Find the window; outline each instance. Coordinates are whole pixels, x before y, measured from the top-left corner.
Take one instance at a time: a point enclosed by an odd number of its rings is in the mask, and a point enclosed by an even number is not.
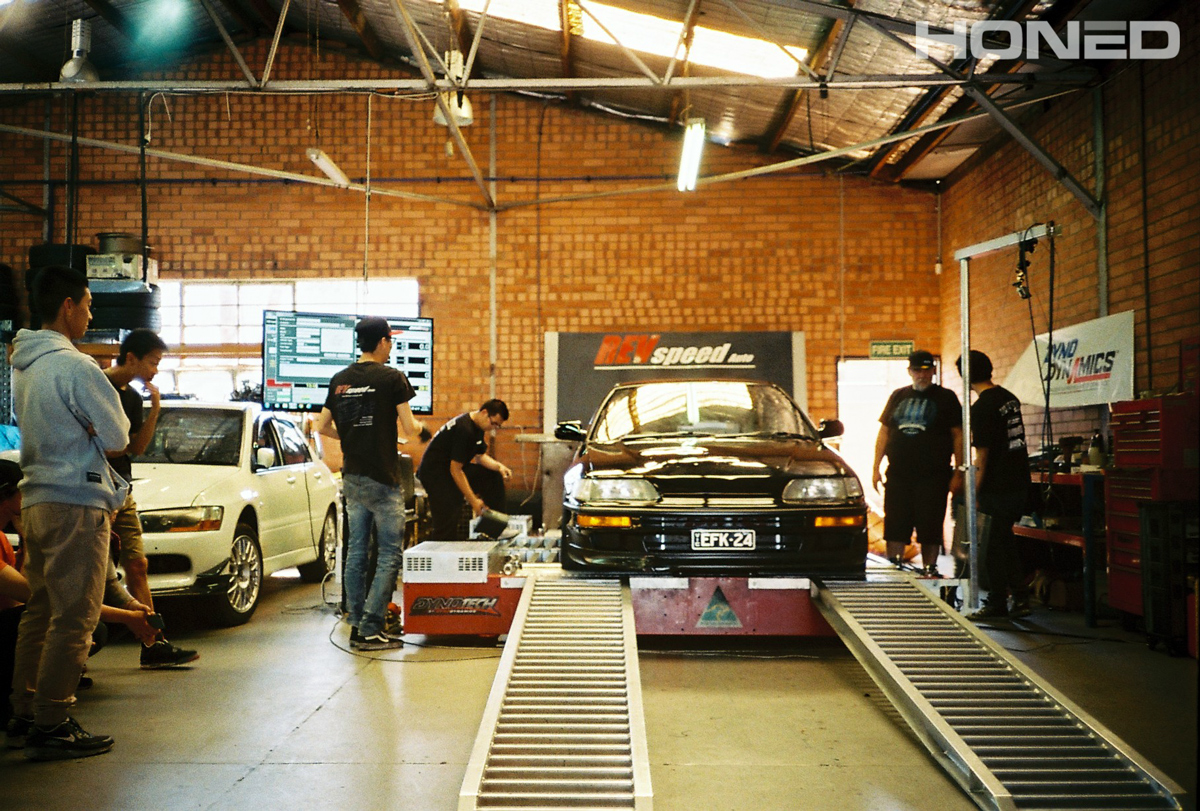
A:
[[[419,315],[419,285],[414,278],[390,278],[382,279],[328,279],[261,282],[251,281],[160,281],[162,326],[160,335],[170,348],[155,382],[163,392],[210,402],[223,402],[233,399],[259,399],[254,395],[262,380],[261,342],[264,309],[278,309],[347,314],[414,317]]]
[[[275,419],[274,421],[282,447],[284,465],[304,464],[310,461],[309,451],[302,434],[293,424],[283,419]]]

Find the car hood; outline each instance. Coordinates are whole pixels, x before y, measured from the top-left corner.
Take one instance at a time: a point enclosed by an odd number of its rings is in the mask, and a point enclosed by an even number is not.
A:
[[[133,468],[133,479],[134,497],[140,511],[204,504],[207,491],[235,477],[238,469],[231,466],[199,465],[181,465],[134,463]]]
[[[670,483],[682,486],[689,480],[788,479],[800,476],[845,475],[851,472],[839,455],[815,441],[795,438],[755,437],[688,437],[656,440],[637,439],[607,444],[592,443],[580,457],[585,473],[593,476],[628,475],[648,478],[667,490],[679,489]]]

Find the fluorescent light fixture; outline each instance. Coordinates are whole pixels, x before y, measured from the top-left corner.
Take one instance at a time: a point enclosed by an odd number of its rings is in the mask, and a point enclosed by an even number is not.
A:
[[[689,118],[686,123],[683,146],[677,182],[677,187],[680,192],[695,190],[697,182],[700,162],[705,140],[705,121],[701,118]]]
[[[702,26],[695,26],[689,62],[735,73],[771,78],[795,76],[798,71],[798,61],[807,58],[807,49],[785,45],[786,53],[773,43],[759,38],[742,36]],[[669,58],[675,55],[681,27],[680,22],[620,8],[591,0],[582,2],[626,47],[639,52]],[[487,3],[489,17],[531,25],[553,31],[561,31],[559,0],[458,0],[461,10],[479,14]],[[606,43],[613,41],[588,13],[582,13],[582,39]]]
[[[305,152],[310,159],[325,175],[339,186],[345,188],[352,184],[350,179],[330,157],[320,149],[310,148]]]

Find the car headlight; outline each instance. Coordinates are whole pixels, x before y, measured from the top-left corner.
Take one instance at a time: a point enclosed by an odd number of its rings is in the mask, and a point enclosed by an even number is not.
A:
[[[220,529],[224,510],[219,506],[195,507],[138,512],[143,532],[154,533],[214,531]]]
[[[614,504],[649,504],[657,501],[659,497],[657,490],[650,482],[635,478],[609,478],[605,479],[583,478],[576,485],[573,492],[574,499],[581,504],[609,503]]]
[[[782,497],[785,502],[792,503],[841,501],[862,496],[862,487],[855,476],[837,476],[835,477],[818,477],[793,479],[785,486]]]

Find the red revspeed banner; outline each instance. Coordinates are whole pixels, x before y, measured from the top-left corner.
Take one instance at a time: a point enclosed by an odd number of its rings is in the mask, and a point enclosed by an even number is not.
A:
[[[772,381],[791,394],[803,408],[806,404],[803,333],[775,332],[705,333],[664,333],[633,331],[602,333],[548,333],[546,349],[546,412],[547,432],[559,421],[578,420],[586,425],[610,389],[617,383],[648,379],[695,377],[752,379]]]

